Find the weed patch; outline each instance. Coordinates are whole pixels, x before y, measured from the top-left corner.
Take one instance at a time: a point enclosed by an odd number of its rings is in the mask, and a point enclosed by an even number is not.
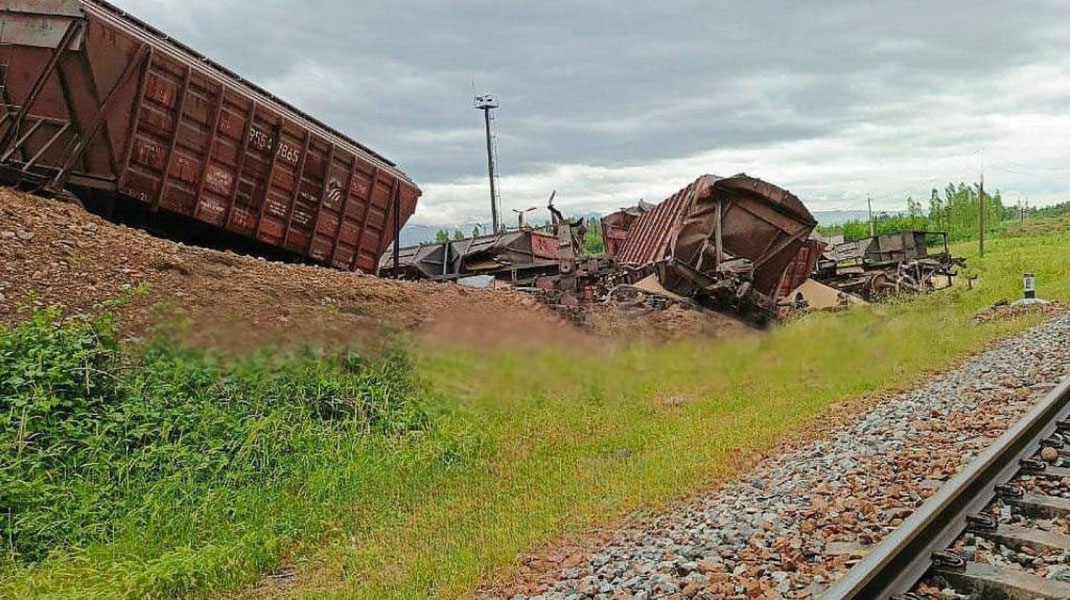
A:
[[[209,508],[215,514],[233,515],[240,511],[238,490],[279,485],[301,467],[301,458],[369,437],[395,437],[424,430],[430,422],[418,399],[419,389],[406,353],[395,351],[373,360],[351,353],[328,357],[311,352],[291,354],[262,353],[237,359],[181,348],[164,340],[126,348],[117,338],[109,316],[60,320],[57,311],[41,311],[16,328],[0,333],[0,547],[15,563],[28,564],[64,548],[111,542],[125,530],[149,527],[158,521],[158,513],[196,514]],[[200,538],[164,527],[156,532],[175,541],[194,543]]]

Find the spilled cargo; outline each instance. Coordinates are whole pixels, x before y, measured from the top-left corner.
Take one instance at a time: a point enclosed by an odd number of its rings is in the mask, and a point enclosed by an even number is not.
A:
[[[181,215],[197,223],[265,244],[310,261],[342,269],[375,272],[379,258],[414,211],[422,191],[392,162],[108,3],[98,0],[7,0],[0,9],[3,25],[0,43],[10,65],[2,72],[5,110],[0,115],[0,176],[10,184],[56,194],[73,187],[83,197],[111,196],[110,202],[139,203],[150,210]]]

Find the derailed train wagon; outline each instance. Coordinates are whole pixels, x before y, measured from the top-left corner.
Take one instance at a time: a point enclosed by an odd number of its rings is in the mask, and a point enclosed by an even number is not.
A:
[[[966,259],[952,256],[947,232],[916,231],[908,230],[836,245],[828,250],[815,274],[815,279],[835,289],[875,302],[898,295],[923,293],[951,287],[960,267],[966,267]]]
[[[558,273],[561,256],[558,238],[552,234],[531,229],[524,229],[458,240],[423,244],[399,249],[397,270],[391,253],[384,254],[380,262],[380,276],[410,279],[428,279],[438,281],[452,281],[478,275],[491,275],[501,280],[520,285],[531,285],[538,276]]]
[[[0,175],[9,182],[57,192],[66,186],[115,194],[119,202],[140,202],[154,211],[168,211],[338,269],[375,271],[380,257],[415,210],[420,190],[395,164],[148,25],[99,0],[0,0],[0,59],[7,64],[0,76],[4,108],[0,118]]]
[[[808,240],[818,222],[797,197],[775,185],[742,174],[727,178],[705,175],[639,218],[631,227],[617,258],[620,265],[637,269],[653,268],[665,288],[677,294],[694,298],[714,308],[745,313],[760,321],[775,314],[778,299],[797,285],[795,267],[804,253],[812,261]]]

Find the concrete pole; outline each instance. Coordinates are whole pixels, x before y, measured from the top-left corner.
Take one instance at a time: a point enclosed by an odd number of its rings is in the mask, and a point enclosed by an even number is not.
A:
[[[492,137],[490,119],[490,107],[483,107],[485,121],[486,139],[488,163],[492,217],[492,226],[495,234],[500,233],[500,218],[498,213],[495,169],[492,142]]]

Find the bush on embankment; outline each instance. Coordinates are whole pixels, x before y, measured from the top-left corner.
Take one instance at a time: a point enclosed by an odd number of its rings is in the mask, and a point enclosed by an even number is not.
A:
[[[264,352],[244,358],[227,358],[162,342],[124,344],[118,339],[109,317],[61,319],[56,311],[40,311],[15,328],[0,331],[0,549],[10,565],[29,565],[53,553],[113,540],[125,533],[148,527],[160,546],[193,546],[222,529],[224,524],[247,518],[242,489],[268,490],[294,481],[313,459],[363,437],[394,437],[426,428],[428,420],[418,399],[419,389],[406,355],[398,350],[370,360],[352,353],[330,356],[309,352],[286,354]],[[283,534],[269,543],[286,543]],[[186,514],[189,519],[167,517]]]

